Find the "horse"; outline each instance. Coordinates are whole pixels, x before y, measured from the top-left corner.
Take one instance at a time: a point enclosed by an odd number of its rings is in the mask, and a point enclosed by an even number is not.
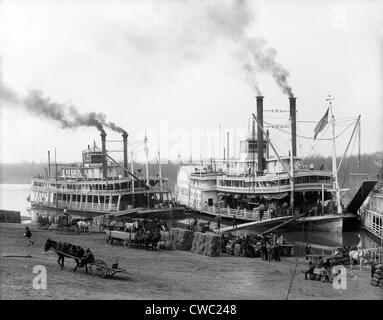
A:
[[[144,232],[137,232],[136,236],[135,245],[136,247],[140,247],[144,245],[146,245],[147,237],[148,237],[146,233]]]
[[[58,256],[58,260],[57,261],[61,268],[62,271],[64,267],[64,259],[65,257],[74,258],[76,265],[73,271],[74,272],[76,271],[78,267],[84,267],[84,265],[86,269],[86,273],[88,270],[87,265],[82,263],[81,264],[81,259],[84,255],[85,251],[82,247],[75,245],[74,245],[67,243],[62,243],[52,240],[48,238],[45,244],[44,249],[45,252],[52,248],[55,249],[56,252]]]
[[[124,229],[125,233],[127,231],[133,231],[138,229],[138,222],[136,221],[132,222],[126,222],[124,225]]]
[[[90,222],[82,221],[81,220],[77,222],[77,225],[81,232],[89,232],[90,224]]]
[[[158,232],[154,232],[147,231],[145,241],[145,249],[148,249],[150,244],[151,244],[151,246],[152,250],[156,250],[157,248],[158,243],[161,239],[161,234]]]

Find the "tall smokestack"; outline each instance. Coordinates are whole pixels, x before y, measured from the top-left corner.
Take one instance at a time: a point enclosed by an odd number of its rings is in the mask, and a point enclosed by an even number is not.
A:
[[[229,172],[229,166],[230,168],[229,159],[229,130],[227,133],[227,151],[226,149],[227,157],[226,155],[227,161],[227,175]]]
[[[102,129],[100,136],[101,136],[102,146],[102,156],[103,174],[103,178],[106,179],[107,179],[107,167],[106,150],[106,134],[104,130]]]
[[[291,133],[292,137],[292,150],[294,158],[297,154],[296,149],[296,98],[294,97],[289,97],[290,109],[290,116],[292,124]]]
[[[50,180],[51,176],[51,170],[50,155],[50,151],[48,151],[48,177]]]
[[[258,164],[258,172],[259,174],[263,174],[264,168],[263,161],[264,141],[263,136],[263,132],[260,126],[263,128],[263,96],[258,96],[256,97],[257,105],[257,119],[260,125],[257,130],[257,144]]]
[[[128,169],[128,152],[127,141],[128,135],[125,131],[122,135],[123,139],[123,144],[124,162],[124,167],[127,171]],[[124,170],[124,177],[126,177],[128,176],[128,172]]]

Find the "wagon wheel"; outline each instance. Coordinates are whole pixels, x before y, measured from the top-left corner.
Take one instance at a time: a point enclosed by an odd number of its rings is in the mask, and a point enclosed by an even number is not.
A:
[[[101,268],[97,267],[96,268],[95,272],[96,276],[101,277],[102,275]]]
[[[106,273],[105,277],[110,278],[108,277],[113,277],[115,273],[115,271],[110,269],[106,269]]]
[[[107,244],[112,244],[112,238],[110,236],[106,236],[105,241]]]
[[[130,240],[129,239],[125,239],[123,243],[124,247],[127,248],[130,246]]]
[[[103,278],[107,277],[107,273],[108,271],[106,268],[102,268],[101,270],[101,274]]]

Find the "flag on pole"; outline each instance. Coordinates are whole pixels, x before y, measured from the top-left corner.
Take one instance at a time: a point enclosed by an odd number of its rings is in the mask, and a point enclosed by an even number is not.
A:
[[[325,128],[328,123],[328,115],[329,109],[327,109],[326,113],[324,115],[321,119],[317,124],[314,130],[314,140],[315,140],[318,134]]]

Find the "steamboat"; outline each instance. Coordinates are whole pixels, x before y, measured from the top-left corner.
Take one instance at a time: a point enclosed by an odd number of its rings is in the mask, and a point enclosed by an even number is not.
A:
[[[366,202],[361,209],[359,213],[361,218],[363,228],[375,237],[379,239],[381,244],[383,243],[383,183],[381,183],[373,190],[367,199]]]
[[[332,164],[331,170],[326,170],[323,166],[316,168],[313,163],[306,163],[297,155],[296,114],[296,97],[289,97],[289,126],[291,130],[291,144],[288,155],[279,155],[271,139],[269,130],[264,128],[263,111],[263,96],[256,96],[257,116],[253,115],[252,127],[247,138],[240,142],[239,158],[230,157],[229,148],[229,131],[226,140],[227,145],[223,159],[210,159],[209,163],[203,163],[181,165],[178,171],[176,189],[176,198],[178,202],[185,205],[188,209],[212,216],[219,216],[223,219],[232,219],[234,215],[238,221],[246,222],[259,221],[263,218],[265,222],[271,218],[286,217],[292,217],[289,228],[296,228],[308,230],[341,232],[349,227],[358,227],[358,210],[377,181],[364,181],[360,188],[346,207],[345,200],[340,198],[348,191],[339,187],[337,170],[340,164],[336,160],[334,124],[335,120],[332,113],[332,100],[329,96],[329,106],[326,113],[317,125],[317,134],[330,123],[333,129]],[[360,115],[356,121],[351,140],[360,123]],[[266,209],[260,218],[260,210],[261,206]],[[330,111],[331,122],[327,120]],[[275,152],[271,156],[270,147]]]
[[[82,151],[82,163],[61,167],[61,172],[56,169],[53,175],[51,169],[50,154],[48,150],[48,167],[44,174],[33,177],[31,183],[31,190],[28,199],[31,204],[32,213],[37,210],[45,210],[50,213],[61,213],[65,211],[74,216],[92,218],[111,214],[115,216],[126,216],[134,218],[154,218],[167,219],[182,216],[184,212],[184,207],[176,206],[168,185],[168,179],[161,176],[161,167],[159,162],[159,173],[154,177],[149,175],[147,140],[145,136],[146,168],[146,176],[141,175],[141,169],[139,169],[140,174],[134,171],[133,154],[131,162],[131,170],[128,169],[128,145],[127,141],[128,135],[125,131],[122,135],[123,149],[123,165],[112,158],[106,147],[106,133],[102,128],[101,133],[101,148],[97,147],[96,143]]]

